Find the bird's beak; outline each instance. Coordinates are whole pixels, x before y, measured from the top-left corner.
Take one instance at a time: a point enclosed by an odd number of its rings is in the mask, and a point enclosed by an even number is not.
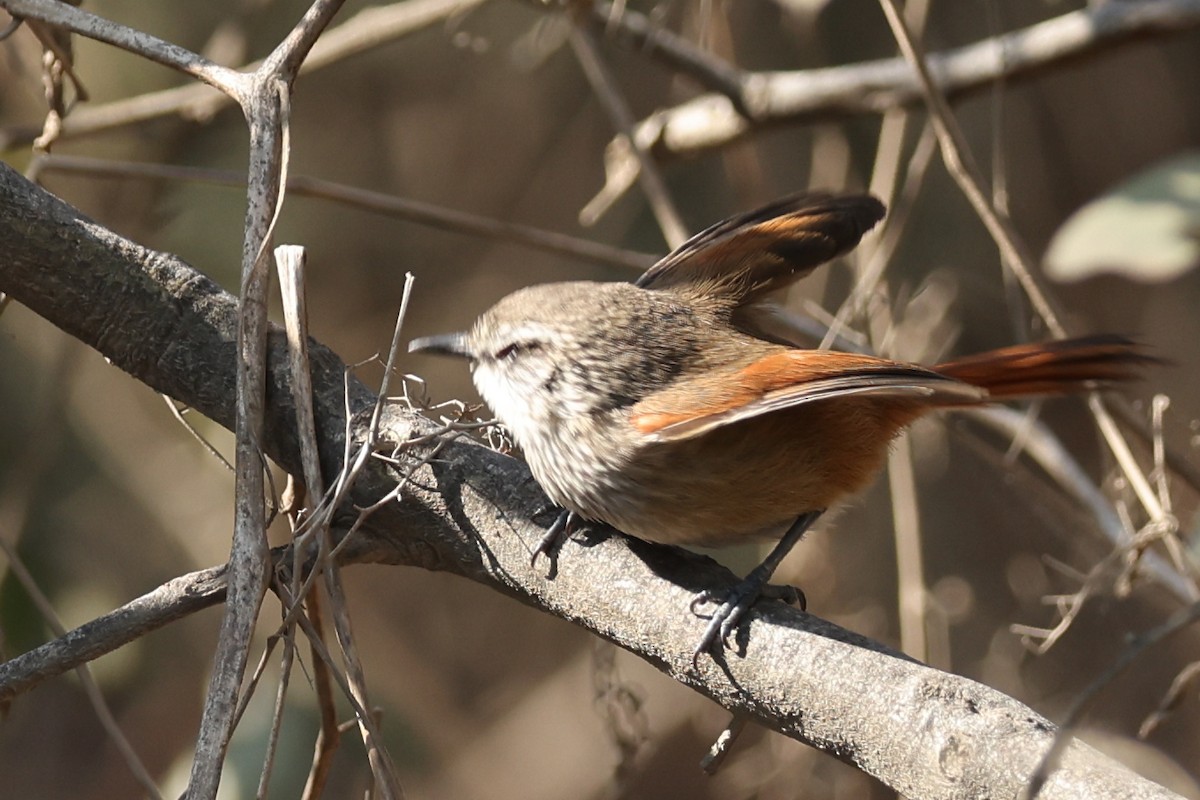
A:
[[[408,348],[409,352],[425,352],[437,354],[472,358],[473,354],[468,342],[467,334],[458,331],[458,333],[442,334],[418,338],[411,341]]]

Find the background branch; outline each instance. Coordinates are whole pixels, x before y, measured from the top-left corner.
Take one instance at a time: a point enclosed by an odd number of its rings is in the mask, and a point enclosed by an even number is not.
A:
[[[180,579],[108,613],[166,579],[228,558],[231,476],[212,455],[232,458],[234,425],[238,312],[216,284],[161,251],[176,252],[233,292],[246,284],[238,260],[257,270],[269,237],[306,246],[314,332],[357,360],[389,338],[409,272],[420,277],[402,338],[462,328],[505,292],[543,280],[626,280],[663,241],[643,201],[609,204],[640,172],[628,149],[599,158],[611,131],[700,91],[713,91],[764,134],[658,169],[678,230],[695,229],[807,185],[894,195],[881,237],[862,246],[861,279],[834,263],[797,286],[780,321],[793,337],[834,337],[839,349],[873,348],[924,363],[1042,335],[997,266],[994,245],[941,169],[930,123],[919,138],[904,104],[837,125],[772,124],[749,111],[750,79],[822,76],[821,64],[869,65],[895,47],[880,14],[863,19],[842,3],[633,4],[558,4],[415,0],[366,10],[311,44],[319,25],[293,31],[274,5],[223,0],[214,5],[145,10],[135,23],[220,65],[272,53],[236,76],[255,133],[249,182],[243,119],[213,112],[235,101],[206,86],[138,95],[180,77],[41,21],[16,26],[0,63],[0,135],[42,129],[41,148],[90,113],[79,80],[108,108],[107,125],[123,127],[164,110],[177,117],[70,144],[68,158],[12,150],[4,156],[99,220],[91,225],[10,176],[15,203],[3,202],[0,263],[0,408],[0,537],[13,556],[0,562],[0,773],[15,794],[105,798],[141,791],[105,736],[76,681],[45,678],[132,643],[91,665],[99,689],[162,796],[179,796],[197,745],[201,696],[220,615],[191,613],[225,598],[225,571]],[[290,473],[282,504],[291,524],[268,529],[274,586],[241,653],[259,664],[248,681],[225,672],[236,727],[221,789],[238,794],[401,792],[461,798],[659,797],[668,792],[706,800],[791,793],[881,799],[912,783],[914,797],[988,793],[998,761],[1033,770],[1022,749],[1050,741],[1047,726],[1012,697],[1057,720],[1069,699],[1127,646],[1123,631],[1149,630],[1198,587],[1185,559],[1199,523],[1190,416],[1200,387],[1191,368],[1156,368],[1129,390],[1125,424],[1147,431],[1123,456],[1148,471],[1132,492],[1073,400],[991,412],[987,431],[955,414],[911,429],[912,481],[891,485],[894,508],[921,507],[903,542],[886,513],[889,482],[878,481],[783,564],[780,580],[803,586],[817,613],[881,642],[925,640],[929,660],[1004,693],[896,661],[877,644],[780,607],[761,608],[745,655],[693,671],[685,657],[698,623],[676,596],[730,579],[706,559],[587,532],[552,565],[528,568],[528,548],[548,521],[543,498],[520,464],[472,443],[510,449],[504,431],[476,421],[467,369],[414,356],[369,357],[352,368],[313,342],[313,392],[282,371],[283,336],[267,326],[263,448]],[[1191,87],[1200,30],[1168,40],[1161,27],[1142,45],[1080,68],[1057,68],[1013,91],[1002,77],[987,97],[957,107],[963,151],[991,164],[992,200],[1036,252],[1071,209],[1158,158],[1172,176],[1189,162],[1168,158],[1198,138]],[[1189,693],[1141,744],[1132,731],[1196,651],[1192,629],[1143,659],[1087,715],[1078,735],[1117,740],[1121,762],[1146,770],[1141,751],[1178,771],[1143,773],[1186,795],[1197,748]],[[1191,276],[1141,276],[1131,263],[1118,277],[1054,286],[1071,330],[1130,332],[1169,361],[1190,365],[1198,328]],[[988,15],[933,3],[926,43],[1003,42],[1064,10],[1022,0],[987,4]],[[96,619],[61,639],[43,625],[8,561],[19,561],[68,627]],[[694,765],[729,716],[710,696],[736,712],[720,771],[707,778]],[[162,401],[45,320],[74,331],[132,374],[187,401]],[[573,21],[595,84],[617,116],[605,116],[568,44]],[[283,184],[336,202],[281,204],[270,197]],[[212,716],[202,758],[215,765],[227,733]],[[1008,723],[972,709],[1010,708],[1019,745],[996,737]],[[317,449],[319,466],[301,484],[298,439]],[[314,432],[298,436],[295,410],[312,394]],[[762,555],[748,548],[720,552],[741,573]],[[530,228],[570,232],[589,214],[595,244]],[[46,769],[44,741],[52,740],[72,770]],[[530,751],[555,753],[536,771],[512,770]],[[358,725],[372,755],[336,742]],[[124,8],[101,0],[88,11],[123,19]],[[285,179],[290,151],[297,171],[338,180]],[[290,101],[295,67],[313,76]],[[1166,8],[1164,2],[1120,3],[1118,11]],[[217,179],[244,191],[213,190],[194,179]],[[610,189],[587,204],[607,166]],[[1088,778],[1070,758],[1065,780]],[[881,692],[865,709],[840,705]],[[341,67],[319,73],[323,52]],[[176,418],[207,443],[197,449]],[[935,72],[924,93],[941,99]]]
[[[545,530],[544,499],[522,464],[473,444],[445,441],[437,460],[418,469],[408,491],[369,520],[343,550],[343,562],[379,562],[453,571],[581,626],[641,656],[663,672],[725,706],[853,764],[913,798],[1015,793],[1051,740],[1053,726],[1017,702],[982,685],[911,662],[862,637],[780,604],[765,605],[754,614],[745,654],[691,668],[693,641],[705,623],[686,610],[696,590],[731,585],[734,576],[707,558],[616,536],[567,544],[559,555],[553,580],[529,564],[528,551]],[[179,261],[118,238],[0,164],[0,236],[11,242],[11,257],[0,265],[0,286],[53,323],[61,320],[120,367],[217,420],[233,417],[233,299]],[[1049,782],[1043,797],[1107,796],[1172,797],[1170,793],[1138,778],[1076,741]],[[313,342],[314,405],[324,469],[340,467],[342,370],[335,357]],[[264,450],[292,470],[300,466],[293,424],[279,424],[291,416],[283,338],[272,335]],[[420,450],[403,444],[434,426],[402,406],[388,405],[380,429],[405,459],[416,459]],[[143,321],[136,332],[105,326],[103,317],[76,313],[88,290],[99,306],[112,291],[121,291],[124,314]],[[377,465],[353,485],[352,500],[361,507],[392,490],[388,471]],[[372,396],[352,381],[350,408],[366,411]],[[71,274],[80,263],[88,264],[94,285]],[[146,360],[145,351],[164,356]]]
[[[768,124],[814,122],[866,114],[878,114],[891,108],[921,103],[923,92],[914,70],[900,57],[843,66],[805,70],[749,73],[744,76],[742,99],[736,104],[724,94],[708,93],[655,113],[638,124],[633,134],[659,157],[693,155],[725,145]],[[1000,79],[1013,84],[1087,57],[1113,52],[1114,46],[1151,37],[1168,36],[1200,26],[1200,0],[1148,0],[1144,2],[1098,2],[1023,29],[928,56],[929,68],[940,91],[951,101],[987,88]]]

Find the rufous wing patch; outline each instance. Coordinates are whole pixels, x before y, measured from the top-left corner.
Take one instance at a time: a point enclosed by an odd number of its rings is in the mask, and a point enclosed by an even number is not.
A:
[[[690,438],[731,423],[799,405],[850,396],[871,396],[882,402],[924,403],[929,406],[978,402],[987,396],[986,391],[920,367],[870,356],[823,351],[790,350],[774,353],[743,367],[686,380],[633,406],[630,422],[642,434],[664,441]]]

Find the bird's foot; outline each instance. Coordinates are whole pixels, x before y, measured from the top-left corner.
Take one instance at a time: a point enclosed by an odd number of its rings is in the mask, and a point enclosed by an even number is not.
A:
[[[540,555],[544,555],[548,558],[553,558],[553,556],[571,534],[579,517],[573,512],[563,509],[552,524],[539,540],[532,552],[530,563],[531,567],[536,565],[537,560]]]
[[[760,599],[776,599],[795,605],[805,611],[807,606],[805,594],[798,587],[769,584],[752,574],[724,593],[705,589],[691,601],[689,609],[698,616],[704,616],[699,609],[706,604],[716,604],[703,635],[693,653],[693,667],[698,666],[699,657],[706,652],[714,652],[728,646],[728,640],[747,611]]]

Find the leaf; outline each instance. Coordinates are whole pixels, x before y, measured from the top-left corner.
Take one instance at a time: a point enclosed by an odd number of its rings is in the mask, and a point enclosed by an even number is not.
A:
[[[1109,272],[1144,282],[1163,282],[1171,280],[1200,264],[1200,153],[1190,153],[1158,164],[1128,180],[1075,212],[1060,228],[1051,240],[1044,259],[1046,273],[1052,280],[1070,282]]]

